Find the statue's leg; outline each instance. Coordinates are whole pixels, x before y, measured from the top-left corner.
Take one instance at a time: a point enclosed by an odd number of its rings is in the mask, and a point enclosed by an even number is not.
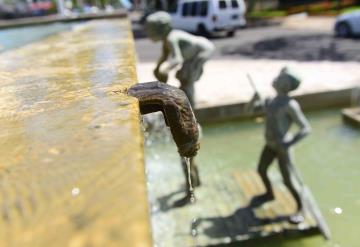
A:
[[[303,207],[300,195],[300,189],[296,188],[299,186],[295,178],[296,174],[293,174],[292,169],[291,171],[292,164],[293,166],[291,156],[288,149],[288,151],[287,152],[283,152],[279,153],[278,160],[281,172],[285,186],[286,186],[292,195],[296,202],[297,206],[297,212],[301,211]]]
[[[203,67],[206,61],[205,59],[199,58],[200,59],[195,59],[193,62],[192,70],[191,72],[191,76],[190,80],[194,82],[198,81],[202,75],[203,73]]]
[[[185,81],[187,82],[181,81],[180,80],[181,85],[180,89],[182,89],[185,93],[187,96],[192,107],[193,109],[195,105],[194,93],[195,94],[194,84],[193,82]]]
[[[192,107],[194,108],[194,103],[195,105],[194,98],[194,82],[192,81],[193,75],[192,61],[185,61],[181,69],[178,71],[176,75],[177,79],[179,79],[180,83],[181,84],[180,89],[184,91],[187,96]]]
[[[203,73],[203,69],[205,64],[211,57],[214,51],[213,49],[206,49],[208,50],[204,50],[197,55],[192,61],[192,67],[191,65],[192,71],[192,76],[191,81],[195,82],[199,80],[201,77]]]
[[[194,85],[201,77],[203,73],[205,63],[210,59],[214,51],[213,49],[208,49],[210,50],[205,50],[198,54],[197,57],[192,60],[190,68],[191,68],[189,78],[188,80],[192,87],[193,96],[194,98]]]
[[[256,196],[252,198],[249,204],[250,207],[257,207],[265,203],[274,199],[274,196],[270,180],[267,174],[267,171],[273,160],[275,159],[276,155],[275,151],[270,148],[271,147],[265,146],[261,154],[261,155],[257,170],[259,175],[262,180],[265,187],[265,193]]]
[[[275,158],[276,156],[276,152],[269,147],[265,146],[262,152],[260,160],[258,166],[257,170],[262,180],[266,190],[265,194],[263,194],[270,198],[268,199],[273,199],[274,197],[272,188],[270,180],[267,173],[269,167]]]

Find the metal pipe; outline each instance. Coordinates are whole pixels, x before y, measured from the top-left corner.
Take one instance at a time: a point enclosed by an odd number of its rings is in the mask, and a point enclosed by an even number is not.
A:
[[[178,88],[157,81],[138,84],[132,87],[128,90],[128,94],[135,97],[139,100],[139,103],[141,114],[146,114],[159,111],[163,113],[167,126],[169,126],[174,140],[178,148],[179,154],[184,157],[192,157],[196,155],[199,148],[199,133],[198,124],[188,99],[184,92]]]

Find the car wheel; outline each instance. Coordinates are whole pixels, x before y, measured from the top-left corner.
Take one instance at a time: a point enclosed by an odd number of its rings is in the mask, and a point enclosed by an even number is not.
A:
[[[209,33],[204,24],[199,24],[198,27],[197,31],[199,35],[206,37],[210,36],[209,35]]]
[[[350,37],[352,35],[352,31],[349,25],[350,24],[344,23],[346,22],[343,22],[339,23],[336,27],[336,35],[339,37],[344,37],[342,38]]]
[[[235,32],[237,31],[234,30],[229,31],[227,33],[227,37],[234,37],[235,36]]]

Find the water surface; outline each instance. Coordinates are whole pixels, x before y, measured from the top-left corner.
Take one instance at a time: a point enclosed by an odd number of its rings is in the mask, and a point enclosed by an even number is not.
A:
[[[42,39],[56,33],[63,31],[69,30],[76,24],[72,23],[62,23],[54,23],[43,25],[30,26],[14,28],[0,30],[0,52],[10,49],[22,46]]]
[[[302,174],[306,184],[310,187],[327,222],[332,233],[332,241],[326,242],[320,237],[314,237],[291,240],[278,240],[255,243],[243,246],[292,247],[313,247],[332,246],[355,247],[359,246],[360,198],[360,131],[343,124],[341,117],[340,110],[329,110],[306,114],[313,129],[312,134],[295,147],[295,165]],[[228,122],[219,124],[203,125],[204,136],[201,144],[201,148],[198,158],[200,172],[203,182],[208,177],[218,172],[221,165],[221,173],[225,175],[229,171],[255,168],[263,145],[263,123],[259,121],[247,121],[243,122]],[[182,175],[180,169],[176,147],[160,142],[147,148],[147,165],[153,162],[157,162],[158,166],[165,166],[170,178],[159,178],[162,172],[147,170],[150,181],[155,181],[154,176],[158,179],[170,180]],[[271,174],[277,174],[277,165],[274,163],[271,169]],[[149,185],[150,198],[155,186]],[[336,213],[336,208],[341,208],[341,213]],[[155,242],[161,244],[155,236]]]

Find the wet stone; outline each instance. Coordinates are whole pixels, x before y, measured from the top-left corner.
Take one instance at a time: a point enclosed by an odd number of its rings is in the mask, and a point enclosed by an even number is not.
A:
[[[145,176],[143,162],[142,138],[139,121],[139,112],[137,100],[122,93],[136,83],[134,49],[129,20],[125,19],[100,20],[76,23],[72,30],[59,33],[34,43],[15,49],[6,51],[0,54],[0,134],[1,138],[0,153],[1,157],[0,172],[0,246],[18,247],[67,246],[125,246],[144,247],[151,246],[151,242]]]

